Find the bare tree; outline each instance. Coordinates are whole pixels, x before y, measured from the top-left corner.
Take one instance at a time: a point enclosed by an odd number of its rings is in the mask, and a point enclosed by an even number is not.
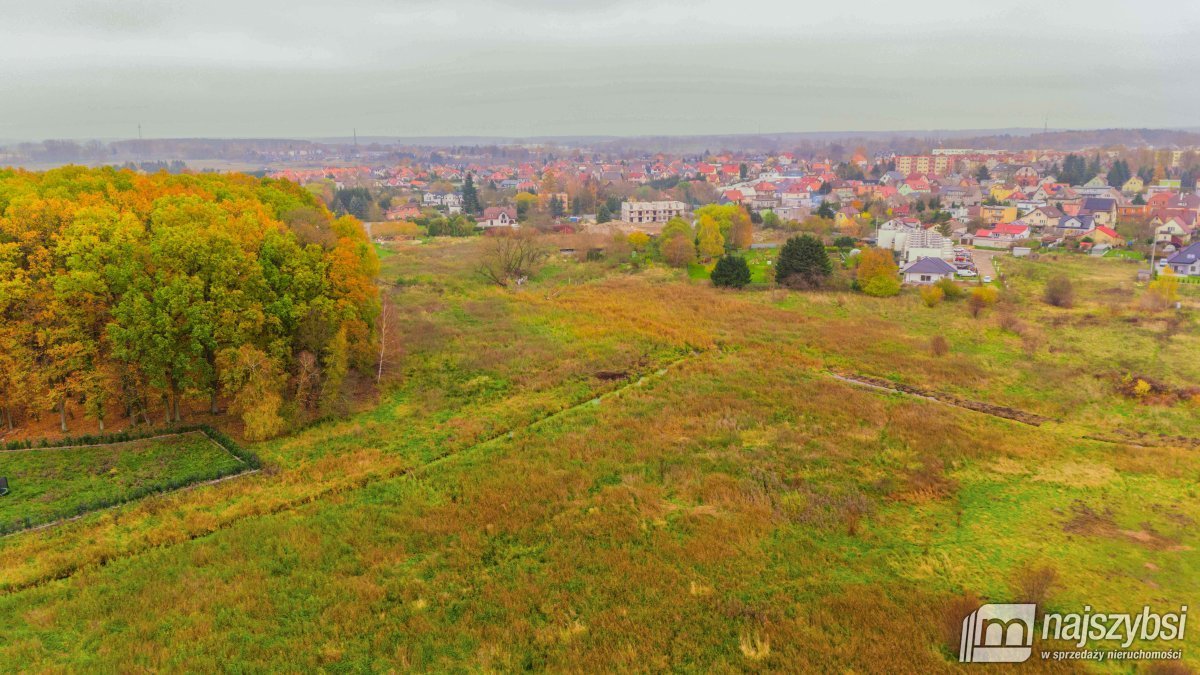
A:
[[[536,231],[528,228],[514,231],[501,233],[490,237],[477,272],[485,279],[500,286],[505,287],[515,281],[519,283],[535,271],[548,256],[549,252]]]

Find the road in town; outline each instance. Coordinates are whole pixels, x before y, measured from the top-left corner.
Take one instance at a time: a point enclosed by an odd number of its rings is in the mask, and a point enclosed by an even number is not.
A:
[[[989,276],[996,280],[997,276],[992,260],[993,257],[1007,252],[1004,251],[996,251],[975,249],[971,249],[970,253],[978,274],[980,277]]]

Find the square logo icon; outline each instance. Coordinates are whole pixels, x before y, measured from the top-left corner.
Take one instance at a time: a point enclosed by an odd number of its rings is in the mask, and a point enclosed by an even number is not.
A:
[[[1036,604],[985,604],[964,619],[960,639],[959,661],[963,663],[1017,663],[1026,661],[1031,655],[1036,615]]]

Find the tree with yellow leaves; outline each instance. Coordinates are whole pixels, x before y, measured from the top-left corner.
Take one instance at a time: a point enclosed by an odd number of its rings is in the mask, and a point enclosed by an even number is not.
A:
[[[857,268],[857,280],[859,288],[866,294],[878,297],[894,296],[898,294],[901,286],[898,274],[898,267],[890,250],[879,248],[868,248],[859,253]]]
[[[1163,309],[1175,303],[1178,299],[1178,279],[1172,268],[1166,266],[1148,286],[1146,298],[1146,304],[1152,309]]]
[[[711,216],[704,215],[699,218],[697,229],[697,249],[701,258],[708,260],[723,254],[725,241],[718,224]]]
[[[646,249],[650,242],[650,237],[645,232],[636,231],[629,234],[627,238],[629,245],[636,251],[641,252]]]

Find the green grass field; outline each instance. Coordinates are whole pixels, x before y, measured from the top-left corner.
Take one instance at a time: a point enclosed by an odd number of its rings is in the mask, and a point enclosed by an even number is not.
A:
[[[79,515],[95,508],[156,490],[203,480],[226,472],[240,465],[240,461],[201,432],[88,447],[62,447],[0,452],[0,476],[8,477],[11,493],[0,499],[0,531],[10,531]]]
[[[1104,257],[1109,258],[1123,258],[1135,261],[1141,261],[1145,260],[1145,256],[1141,252],[1127,249],[1110,249],[1104,253]]]
[[[773,262],[778,254],[778,250],[760,250],[756,249],[737,253],[746,260],[751,272],[751,285],[766,285],[774,282],[774,273]],[[692,263],[687,268],[687,276],[694,280],[709,280],[716,262],[706,264]]]
[[[1181,391],[1200,383],[1195,296],[1178,313],[1142,311],[1134,264],[1074,255],[1003,261],[1008,287],[1001,302],[973,318],[962,300],[926,308],[914,291],[884,299],[834,292],[721,291],[659,266],[635,273],[559,259],[518,291],[490,287],[472,275],[478,241],[438,241],[386,251],[384,277],[404,281],[394,291],[403,348],[393,385],[372,410],[253,447],[269,470],[200,490],[171,493],[0,542],[0,660],[32,670],[188,670],[389,671],[836,671],[949,672],[965,604],[1029,600],[1054,611],[1178,610],[1200,588],[1200,454],[1178,444],[1094,440],[1129,433],[1200,436],[1200,400],[1130,398],[1118,387],[1124,373],[1135,373]],[[855,386],[828,376],[835,371],[877,377],[958,397],[1026,410],[1054,420],[1037,427],[919,398]],[[1074,280],[1077,302],[1065,310],[1041,302],[1046,279],[1060,272]],[[1186,664],[1200,665],[1200,638],[1193,631],[1182,645]],[[1028,670],[1072,670],[1071,666],[1029,662]]]

